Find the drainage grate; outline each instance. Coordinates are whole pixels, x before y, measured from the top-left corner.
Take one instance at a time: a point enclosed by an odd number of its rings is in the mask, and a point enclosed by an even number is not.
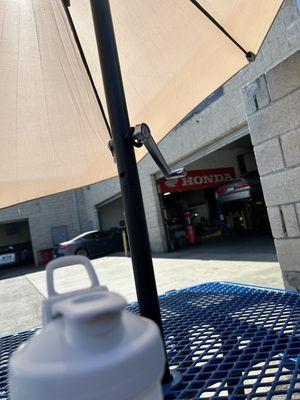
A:
[[[170,366],[182,373],[182,382],[165,396],[165,400],[190,399],[259,400],[263,399],[270,400],[300,399],[300,368],[299,364],[300,346],[300,296],[295,293],[224,283],[210,283],[191,288],[172,292],[160,297],[160,302],[164,325]],[[7,390],[7,367],[10,354],[22,342],[32,336],[33,330],[19,334],[7,336],[0,339],[0,400],[8,399]],[[129,305],[130,310],[138,312],[137,303]]]

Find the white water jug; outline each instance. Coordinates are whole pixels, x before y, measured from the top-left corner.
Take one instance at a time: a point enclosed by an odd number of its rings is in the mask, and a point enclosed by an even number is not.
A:
[[[15,352],[10,360],[9,373],[10,400],[159,400],[163,399],[161,384],[165,360],[161,338],[157,327],[152,321],[145,319],[125,310],[126,302],[124,298],[100,285],[93,267],[87,258],[80,256],[68,256],[51,261],[47,267],[47,276],[48,298],[44,301],[43,310],[44,326],[40,333],[35,335]],[[91,281],[91,288],[68,293],[58,294],[54,289],[53,273],[56,268],[81,264],[86,268]]]

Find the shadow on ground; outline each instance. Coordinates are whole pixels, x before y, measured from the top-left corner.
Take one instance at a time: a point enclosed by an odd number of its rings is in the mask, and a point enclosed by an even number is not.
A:
[[[12,265],[14,266],[0,266],[0,280],[4,280],[17,277],[23,275],[32,273],[44,270],[46,268],[42,266],[28,265],[16,266]]]
[[[184,249],[152,256],[155,258],[170,258],[189,259],[239,261],[251,261],[274,262],[278,261],[273,238],[268,235],[250,235],[242,237],[218,238],[203,241],[198,245]]]
[[[166,259],[209,260],[246,261],[277,262],[278,260],[274,243],[274,239],[269,235],[262,235],[252,234],[252,235],[223,238],[216,238],[208,240],[204,240],[200,243],[196,245],[165,253],[155,253],[152,255],[154,259]],[[124,257],[124,252],[112,254],[111,257]]]
[[[204,241],[197,245],[166,253],[153,254],[153,259],[172,259],[195,260],[253,261],[272,262],[278,262],[273,238],[268,235],[249,235],[243,237],[217,238]],[[0,280],[13,278],[24,275],[44,270],[44,266],[25,265],[23,266],[0,266]],[[124,252],[110,254],[110,257],[124,257]]]

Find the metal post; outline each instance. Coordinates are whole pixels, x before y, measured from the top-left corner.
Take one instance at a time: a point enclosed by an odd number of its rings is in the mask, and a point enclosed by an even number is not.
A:
[[[108,111],[113,142],[113,146],[116,159],[127,226],[136,288],[140,311],[141,315],[151,319],[157,323],[163,336],[163,330],[157,292],[150,247],[143,202],[135,156],[134,149],[127,136],[130,130],[130,125],[120,67],[112,19],[109,0],[90,0],[101,66]],[[169,383],[172,379],[167,362],[163,383]]]

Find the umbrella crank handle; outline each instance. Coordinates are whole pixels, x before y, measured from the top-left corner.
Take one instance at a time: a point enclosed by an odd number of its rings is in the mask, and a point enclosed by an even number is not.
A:
[[[133,140],[133,145],[136,147],[140,147],[144,144],[149,153],[163,174],[166,179],[171,179],[185,177],[187,173],[185,169],[186,168],[182,168],[171,171],[166,161],[153,138],[150,129],[147,124],[143,123],[131,129],[131,140]]]

